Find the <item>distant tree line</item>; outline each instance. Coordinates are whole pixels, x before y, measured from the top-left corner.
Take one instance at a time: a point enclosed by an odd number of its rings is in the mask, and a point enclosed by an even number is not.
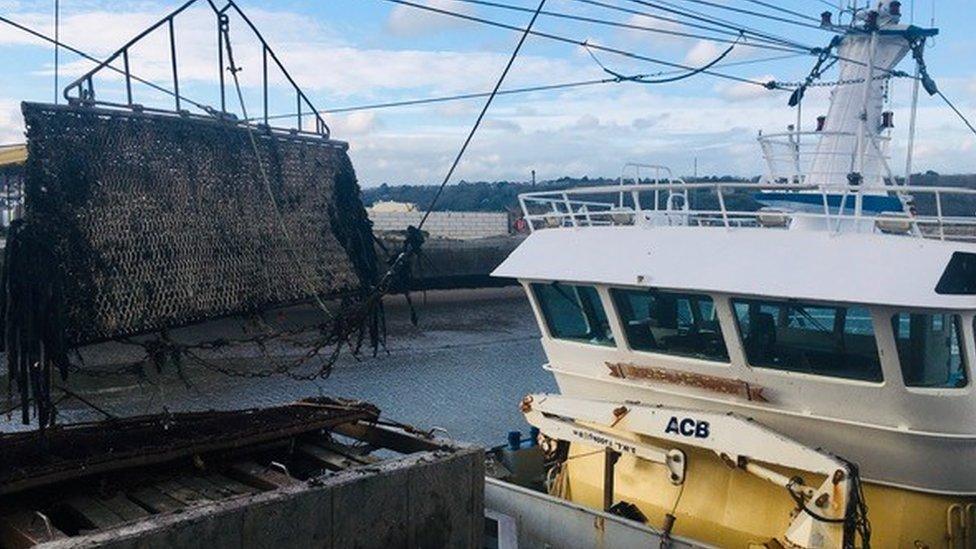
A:
[[[535,183],[516,181],[474,182],[461,181],[457,184],[446,187],[435,208],[441,211],[456,211],[515,212],[519,210],[517,196],[522,193],[558,190],[580,187],[615,185],[619,182],[616,178],[595,177],[585,177],[579,178],[566,177]],[[437,191],[437,185],[394,185],[383,184],[378,187],[362,189],[363,199],[367,206],[383,201],[405,202],[415,204],[421,211],[428,208]],[[730,176],[699,178],[703,182],[737,182],[746,180]],[[704,207],[696,202],[696,207]]]
[[[584,186],[617,185],[617,178],[589,177],[576,178],[564,177],[534,184],[521,181],[471,182],[465,181],[446,187],[436,206],[437,210],[450,211],[516,212],[520,210],[517,198],[520,193],[560,190]],[[437,185],[392,185],[384,184],[377,187],[363,189],[363,199],[367,206],[383,201],[410,202],[423,211],[429,206],[437,191]],[[958,175],[941,175],[933,170],[912,175],[911,185],[916,186],[938,186],[976,189],[976,174]],[[955,195],[943,199],[943,215],[976,215],[976,196]],[[750,192],[729,190],[725,195],[726,207],[736,210],[753,210],[761,207]],[[696,209],[718,210],[719,206],[715,193],[704,191],[690,192],[689,200]],[[915,199],[916,208],[920,214],[935,214],[934,196],[927,194],[916,194]],[[730,176],[710,176],[697,179],[685,178],[687,182],[742,182],[759,180]],[[653,203],[653,199],[642,195],[641,200],[645,206]],[[606,194],[600,198],[606,201]]]

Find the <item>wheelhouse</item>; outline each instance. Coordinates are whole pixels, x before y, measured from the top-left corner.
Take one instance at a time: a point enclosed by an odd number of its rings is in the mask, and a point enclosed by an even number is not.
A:
[[[781,379],[785,376],[849,385],[855,383],[867,388],[899,387],[907,391],[945,395],[947,391],[969,393],[973,357],[974,313],[766,298],[700,292],[545,281],[526,283],[547,347],[570,345],[581,351],[590,346],[604,351],[608,348],[639,361],[652,359],[658,364],[667,364],[705,373],[721,370],[746,374],[756,381]]]

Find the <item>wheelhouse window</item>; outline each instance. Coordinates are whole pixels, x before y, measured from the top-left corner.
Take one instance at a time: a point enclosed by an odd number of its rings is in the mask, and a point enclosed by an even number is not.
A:
[[[611,294],[622,323],[629,346],[634,350],[654,352],[717,361],[728,362],[729,358],[712,299],[708,295],[669,292],[654,290],[634,290],[612,289]]]
[[[892,316],[892,325],[904,382],[907,387],[934,388],[956,388],[966,386],[967,380],[962,353],[962,323],[959,315],[939,313],[932,314],[903,312]]]
[[[592,286],[571,285],[554,282],[547,284],[535,283],[531,285],[551,336],[555,338],[606,346],[615,346],[605,311],[600,300],[598,292]]]
[[[873,325],[869,311],[865,308],[784,302],[745,300],[734,300],[733,305],[747,359],[752,366],[817,375],[875,382],[881,382],[883,378]]]

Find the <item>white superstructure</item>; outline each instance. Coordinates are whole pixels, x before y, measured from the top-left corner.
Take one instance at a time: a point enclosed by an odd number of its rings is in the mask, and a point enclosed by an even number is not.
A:
[[[686,183],[657,168],[654,180],[621,178],[619,185],[524,194],[519,198],[532,234],[493,274],[521,280],[542,330],[542,343],[562,395],[587,410],[608,402],[615,411],[637,406],[731,414],[753,420],[807,446],[859,463],[861,478],[874,485],[925,498],[947,496],[925,508],[926,517],[950,517],[950,531],[963,506],[950,499],[976,497],[976,380],[976,190],[900,185],[892,174],[887,156],[890,122],[882,109],[884,79],[904,56],[935,32],[898,24],[897,2],[884,2],[872,14],[861,14],[837,45],[841,75],[822,126],[804,138],[816,145],[808,162],[800,163],[800,131],[760,139],[771,168],[761,183]],[[776,138],[794,155],[777,164],[769,158]],[[636,441],[671,436],[653,426],[631,433]],[[617,420],[603,413],[607,435],[620,436]],[[537,421],[548,424],[572,416],[567,411]],[[582,425],[600,425],[583,414]],[[690,426],[684,436],[699,436]]]

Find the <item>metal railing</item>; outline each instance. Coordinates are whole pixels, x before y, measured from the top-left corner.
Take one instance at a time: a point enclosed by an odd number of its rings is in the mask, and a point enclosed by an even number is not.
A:
[[[765,183],[811,183],[815,175],[821,181],[845,182],[849,174],[858,163],[856,161],[858,135],[854,133],[819,131],[811,131],[801,132],[792,131],[780,133],[759,135],[758,139],[766,164]],[[883,184],[885,179],[894,183],[895,178],[889,164],[890,156],[887,149],[891,138],[887,136],[875,136],[868,139],[864,151],[864,160],[867,165],[876,167],[869,173],[862,174],[867,183]],[[842,170],[826,171],[815,169],[815,160],[832,157],[850,160]],[[835,150],[821,149],[821,139],[825,137],[837,138],[841,142],[847,141],[849,146],[840,146],[835,143]]]
[[[174,112],[187,116],[191,115],[185,108],[191,105],[201,111],[204,116],[238,120],[228,106],[226,73],[231,70],[240,71],[240,67],[231,68],[226,65],[232,60],[231,15],[235,14],[261,47],[261,116],[239,122],[246,123],[258,121],[270,130],[269,100],[270,70],[275,70],[291,88],[296,105],[295,127],[278,129],[330,138],[330,129],[318,110],[292,76],[253,22],[233,0],[187,0],[182,5],[138,34],[96,66],[67,85],[63,91],[64,98],[71,103],[127,108],[141,111],[167,113]],[[181,94],[176,27],[176,18],[188,10],[192,5],[208,5],[214,17],[217,50],[214,66],[219,87],[220,110],[190,99]],[[165,30],[168,48],[171,76],[171,88],[137,77],[130,68],[130,51],[148,36],[161,29]],[[95,77],[104,73],[120,74],[124,79],[125,101],[121,103],[102,100],[96,96]],[[133,81],[143,84],[172,97],[174,111],[137,103],[134,98]],[[314,121],[314,131],[304,130],[305,120]],[[115,66],[121,60],[122,67]]]
[[[908,186],[890,187],[886,194],[853,186],[822,186],[795,184],[735,183],[697,183],[672,182],[608,185],[526,193],[518,196],[524,217],[531,231],[558,228],[631,225],[642,227],[680,226],[721,227],[731,228],[748,227],[776,229],[799,228],[845,232],[872,232],[929,238],[976,241],[976,189],[950,187]],[[803,198],[803,208],[763,207],[763,193],[774,193],[778,201]],[[864,207],[866,197],[897,198],[901,210],[890,208],[880,211]],[[678,207],[670,197],[684,195],[685,201]],[[972,202],[972,211],[958,212],[967,202]],[[653,197],[663,195],[669,198],[661,201]],[[741,206],[729,205],[730,198]]]

